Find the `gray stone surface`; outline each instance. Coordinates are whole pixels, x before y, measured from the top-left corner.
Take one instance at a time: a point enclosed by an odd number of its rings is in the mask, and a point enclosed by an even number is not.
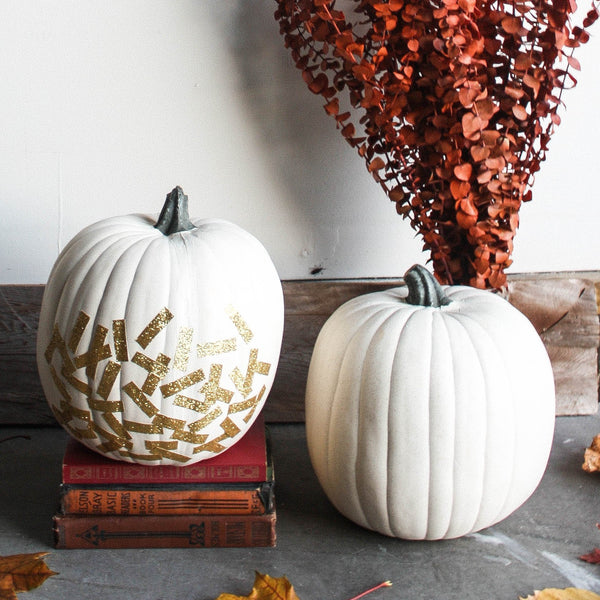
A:
[[[387,538],[354,525],[336,512],[322,492],[310,467],[302,425],[271,425],[277,476],[278,538],[277,548],[231,549],[55,550],[52,545],[51,517],[57,506],[61,456],[67,436],[59,428],[0,429],[0,440],[17,435],[30,436],[0,442],[0,555],[49,550],[48,565],[60,573],[24,597],[30,600],[42,599],[213,600],[222,592],[249,594],[256,570],[275,576],[285,575],[292,581],[301,600],[346,600],[383,580],[392,580],[394,587],[376,592],[371,598],[385,600],[402,599],[513,600],[544,587],[582,587],[600,593],[600,566],[579,561],[578,556],[600,546],[600,531],[594,525],[600,521],[600,477],[584,473],[581,469],[583,450],[600,430],[600,416],[558,418],[551,460],[542,483],[529,501],[501,524],[464,538],[441,542],[411,542]]]

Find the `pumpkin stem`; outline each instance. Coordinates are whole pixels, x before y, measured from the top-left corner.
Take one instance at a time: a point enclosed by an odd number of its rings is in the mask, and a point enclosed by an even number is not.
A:
[[[181,187],[177,186],[168,194],[157,222],[154,227],[166,236],[183,231],[188,231],[194,229],[195,227],[189,218],[188,209],[188,196],[185,195]]]
[[[446,295],[442,287],[426,268],[417,264],[410,268],[405,274],[404,279],[409,291],[406,301],[410,304],[428,307],[438,307],[450,304],[451,300]]]

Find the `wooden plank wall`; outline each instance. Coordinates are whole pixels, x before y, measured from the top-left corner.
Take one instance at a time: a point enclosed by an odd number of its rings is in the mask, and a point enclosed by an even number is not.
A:
[[[506,297],[532,320],[545,344],[552,361],[557,389],[557,414],[588,414],[596,412],[598,407],[598,348],[600,341],[596,287],[600,288],[600,272],[511,276]],[[344,302],[358,295],[401,285],[401,280],[311,280],[283,282],[286,309],[284,338],[279,368],[265,411],[267,420],[273,422],[300,422],[304,420],[304,389],[312,348],[321,327],[334,310]],[[55,421],[44,399],[35,364],[35,341],[43,288],[39,285],[1,285],[0,290],[0,425],[54,425]]]

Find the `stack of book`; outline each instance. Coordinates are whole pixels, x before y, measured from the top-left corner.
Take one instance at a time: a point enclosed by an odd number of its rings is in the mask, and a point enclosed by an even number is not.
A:
[[[151,466],[115,461],[95,453],[73,439],[67,443],[63,461],[59,512],[53,517],[56,548],[135,548],[168,547],[245,547],[274,546],[276,539],[276,514],[274,502],[274,475],[270,450],[263,421],[260,416],[244,437],[228,450],[210,459],[187,466],[158,465]]]

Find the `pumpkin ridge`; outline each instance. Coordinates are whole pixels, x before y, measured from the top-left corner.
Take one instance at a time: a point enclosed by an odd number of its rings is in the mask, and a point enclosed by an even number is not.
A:
[[[375,316],[379,316],[384,312],[388,313],[371,334],[368,345],[364,353],[367,358],[372,352],[372,346],[376,344],[376,340],[386,328],[390,328],[390,321],[397,320],[402,313],[396,306],[383,304],[378,312],[371,314],[371,321]],[[365,376],[368,375],[366,368],[366,361],[363,361],[359,386],[359,392],[357,447],[360,448],[364,442],[365,434],[361,434],[364,412],[364,404],[371,404],[371,398],[365,396],[363,392],[365,381]],[[377,526],[368,515],[368,511],[364,508],[366,503],[372,502],[372,497],[364,497],[359,484],[360,473],[359,462],[361,452],[357,452],[355,459],[355,477],[354,482],[358,500],[366,522],[371,529],[378,530]],[[385,459],[386,469],[380,469],[385,475],[384,489],[387,489],[387,477],[389,466],[389,430],[387,430],[385,444],[381,444],[386,454]],[[378,513],[376,517],[379,522],[384,516],[386,529],[391,532],[392,530],[387,507],[383,515]],[[382,395],[387,398],[387,413],[390,409],[390,403],[391,375],[387,387],[387,394]],[[405,318],[396,335],[400,336],[406,320]],[[368,429],[366,437],[370,440],[373,436],[373,431]],[[390,365],[395,359],[392,356]],[[367,320],[362,326],[367,326]]]
[[[478,340],[479,336],[485,339],[487,344],[494,349],[496,357],[502,361],[502,367],[494,367],[504,372],[509,372],[508,366],[503,355],[500,348],[498,348],[495,340],[476,318],[469,314],[461,313],[453,313],[452,317],[464,326],[464,322],[467,322],[477,329],[476,333],[472,333],[466,328],[469,339],[472,343],[478,357],[481,361],[480,353],[478,352],[477,343],[473,340]],[[500,508],[496,515],[492,520],[488,519],[486,521],[491,525],[501,520],[500,515],[504,514],[515,482],[515,459],[513,450],[510,463],[510,474],[502,503],[499,504]],[[478,529],[477,524],[480,520],[484,506],[485,494],[485,481],[479,508],[475,519],[473,523],[473,527]],[[514,394],[509,390],[509,395],[511,402],[512,423],[517,419],[514,403]],[[486,472],[489,459],[489,450],[488,446],[489,442],[489,437],[486,433],[486,446],[483,450],[485,453],[484,459]],[[483,364],[480,362],[486,388],[486,392],[490,385]],[[489,403],[488,398],[490,396],[486,393],[486,410],[487,418],[486,422],[489,427]],[[514,427],[510,427],[512,436],[510,447],[514,448],[515,435],[516,435]],[[508,378],[509,385],[512,389],[512,382]],[[509,444],[505,444],[505,448],[509,447]]]
[[[443,311],[432,311],[432,326],[431,331],[432,337],[430,359],[431,363],[430,368],[429,440],[430,460],[429,472],[428,517],[426,539],[440,539],[446,537],[452,522],[454,499],[455,476],[453,470],[449,487],[451,492],[447,512],[447,521],[442,535],[432,533],[433,509],[434,499],[432,494],[435,470],[432,466],[436,461],[435,443],[437,438],[431,432],[438,428],[433,426],[434,422],[432,406],[432,384],[436,371],[434,367],[434,350],[439,344],[438,336],[434,335],[435,328],[444,328],[446,344],[442,353],[443,356],[447,355],[450,362],[450,370],[452,374],[452,383],[448,385],[448,390],[452,390],[452,398],[443,398],[442,402],[456,407],[456,395],[457,395],[455,374],[456,364],[452,350],[452,341],[450,332]],[[452,447],[451,465],[455,463],[456,445],[456,433],[453,434]],[[449,424],[447,430],[456,432],[456,411],[454,407],[453,414],[453,422]]]
[[[112,257],[110,270],[102,272],[105,276],[103,291],[98,302],[93,304],[97,305],[93,322],[87,325],[94,331],[101,322],[105,304],[113,295],[107,293],[108,288],[111,283],[111,278],[121,259],[127,254],[129,250],[140,244],[140,246],[146,246],[141,253],[142,257],[153,240],[147,236],[143,236],[141,239],[136,236],[131,243],[119,249],[119,254],[117,258]],[[111,244],[97,258],[94,264],[103,258],[106,259],[106,254],[112,254],[115,250],[115,244]],[[123,372],[121,368],[113,384],[120,389]],[[95,389],[95,377],[88,375],[87,382],[91,389]],[[124,406],[121,418],[121,424],[125,419],[126,415]],[[127,240],[130,236],[125,237],[123,235],[120,240]],[[82,283],[81,287],[85,287],[85,278]],[[136,261],[136,273],[137,267],[141,261]],[[122,317],[125,318],[125,310]],[[94,416],[95,421],[98,418]],[[91,413],[95,412],[90,409]]]
[[[488,384],[485,374],[484,366],[481,361],[481,356],[471,334],[465,327],[460,317],[456,319],[457,313],[449,313],[451,318],[463,329],[466,338],[469,342],[477,361],[478,371],[484,384],[484,400],[483,405],[485,415],[483,421],[485,427],[484,438],[486,442],[484,446],[481,450],[483,454],[483,459],[481,465],[481,488],[478,500],[478,508],[467,529],[464,533],[472,532],[475,524],[481,512],[485,495],[486,477],[486,470],[487,464],[486,455],[488,451],[487,444],[489,424],[488,393],[487,394]],[[453,504],[456,498],[453,494]],[[451,528],[449,527],[446,533],[447,535]],[[474,319],[470,319],[466,314],[467,319],[474,321]]]
[[[329,445],[331,425],[332,402],[323,403],[320,398],[315,402],[307,402],[306,413],[308,444],[308,449],[320,482],[324,490],[330,478]],[[331,386],[330,398],[334,398],[339,386],[339,372],[345,356],[345,352],[336,353],[334,357],[329,361],[327,367],[323,370],[322,361],[318,360],[321,346],[328,346],[330,338],[334,338],[339,335],[339,322],[335,319],[328,319],[320,330],[314,346],[308,372],[306,395],[308,401],[311,397],[311,392],[316,379],[329,379]],[[345,303],[337,309],[339,311],[338,315],[344,315],[351,310],[351,315],[360,314],[364,311],[364,299],[357,297]],[[323,429],[327,428],[327,433],[314,442],[310,439],[313,431],[311,424],[313,420],[319,423],[323,423]],[[321,439],[325,439],[325,444],[321,448],[322,456],[328,457],[326,461],[319,460],[315,461],[318,457],[318,452],[315,456],[315,446],[320,443]],[[356,319],[353,320],[354,330],[358,329],[359,324]],[[319,372],[319,377],[315,378],[314,372]],[[328,495],[330,490],[326,490]]]
[[[53,285],[47,287],[49,293],[59,285],[58,296],[55,302],[48,303],[55,307],[52,322],[63,321],[63,311],[70,311],[73,298],[79,297],[80,291],[86,284],[90,276],[90,272],[100,257],[114,245],[115,240],[119,241],[123,237],[116,231],[115,234],[101,239],[87,248],[82,252],[75,244],[64,255],[66,260],[74,260],[70,255],[75,253],[75,268],[71,270],[63,280],[57,281],[50,276]],[[83,243],[84,235],[77,242]],[[72,315],[73,320],[76,315]]]
[[[344,374],[345,366],[350,360],[349,356],[351,351],[354,350],[353,341],[360,336],[364,336],[364,329],[368,324],[374,320],[386,309],[382,308],[375,313],[367,313],[367,318],[359,322],[351,336],[347,338],[347,342],[342,357],[337,375],[335,390],[333,394],[329,414],[328,433],[327,456],[327,480],[332,481],[331,470],[333,467],[335,454],[333,448],[335,420],[333,417],[339,409],[339,404],[345,400],[345,395],[340,392],[340,387],[343,379],[340,375]],[[366,522],[366,516],[363,511],[358,492],[355,488],[356,497],[357,501],[356,506],[361,512],[362,520]],[[358,452],[358,435],[353,449],[354,455],[353,463],[356,464],[356,455]],[[358,400],[358,404],[360,407],[360,387],[357,392]],[[360,307],[357,312],[363,313],[365,307]],[[364,360],[361,366],[361,376],[364,369]],[[339,505],[336,497],[334,504]],[[335,498],[335,492],[331,495]]]
[[[169,239],[162,236],[154,235],[150,237],[148,244],[135,264],[135,269],[129,285],[128,284],[127,296],[124,307],[123,316],[126,323],[131,321],[131,313],[140,309],[131,307],[135,299],[134,297],[135,283],[138,278],[145,260],[148,260],[153,246],[164,244]],[[131,404],[124,404],[122,415],[122,419],[134,421],[133,415],[128,415],[128,409],[134,408]],[[123,368],[118,375],[120,379],[124,376]]]
[[[145,237],[141,239],[137,239],[130,245],[121,252],[120,256],[115,260],[113,269],[107,279],[106,288],[107,288],[114,273],[121,262],[129,259],[128,255],[138,245],[143,246],[142,242],[146,242],[145,247],[140,254],[143,256],[151,242],[151,238]],[[127,322],[128,307],[131,299],[131,286],[129,286],[127,296],[123,305],[122,315],[121,315],[125,322]],[[121,384],[123,377],[123,370],[120,369],[113,385],[121,389]],[[141,260],[141,256],[135,263],[136,267],[131,282],[135,277]],[[122,411],[121,422],[126,421],[126,406],[124,406]],[[98,306],[97,315],[102,313],[102,300]]]
[[[415,305],[405,304],[402,311],[410,311],[405,321],[402,331],[402,335],[398,337],[398,341],[395,352],[391,376],[393,381],[397,379],[397,372],[398,366],[404,362],[406,358],[402,353],[400,349],[402,339],[407,329],[413,325],[413,321],[429,317],[428,322],[431,322],[431,317],[435,309]],[[399,502],[394,500],[389,484],[387,490],[387,502],[388,512],[390,519],[395,521],[397,518],[395,507]],[[419,538],[419,534],[411,534],[407,535],[401,531],[406,525],[405,519],[399,522],[400,527],[392,526],[392,530],[395,537],[407,537],[410,539],[415,539]],[[397,433],[393,435],[395,427],[392,416],[392,403],[390,403],[387,422],[389,431],[388,435],[388,439],[393,439],[399,437]],[[414,531],[414,517],[408,524],[408,531]],[[388,472],[394,473],[399,468],[396,463]],[[414,404],[414,399],[410,399],[404,398],[405,404]],[[391,454],[388,449],[388,468],[391,463],[390,455]],[[407,496],[413,496],[414,490],[409,490]],[[427,529],[427,517],[425,517],[424,529]],[[407,483],[402,483],[401,487],[406,489]],[[427,480],[429,480],[429,474],[427,474]],[[429,488],[429,481],[426,486]],[[429,414],[426,419],[429,420]],[[429,456],[429,447],[427,451]]]
[[[391,437],[390,427],[391,417],[392,402],[388,401],[388,413],[387,417],[388,431],[388,445],[386,451],[386,518],[389,524],[389,529],[395,537],[398,535],[396,528],[392,526],[391,517],[392,512],[391,508],[392,500],[392,496],[389,492],[389,474],[391,470],[391,465],[389,445],[389,441]],[[392,384],[395,377],[395,364],[400,361],[399,352],[400,339],[409,321],[419,310],[419,306],[414,306],[414,310],[407,314],[403,324],[397,335],[397,341],[394,352],[394,356],[391,362],[389,388],[391,396]],[[403,311],[396,311],[396,314],[403,314],[411,307],[407,304]]]

